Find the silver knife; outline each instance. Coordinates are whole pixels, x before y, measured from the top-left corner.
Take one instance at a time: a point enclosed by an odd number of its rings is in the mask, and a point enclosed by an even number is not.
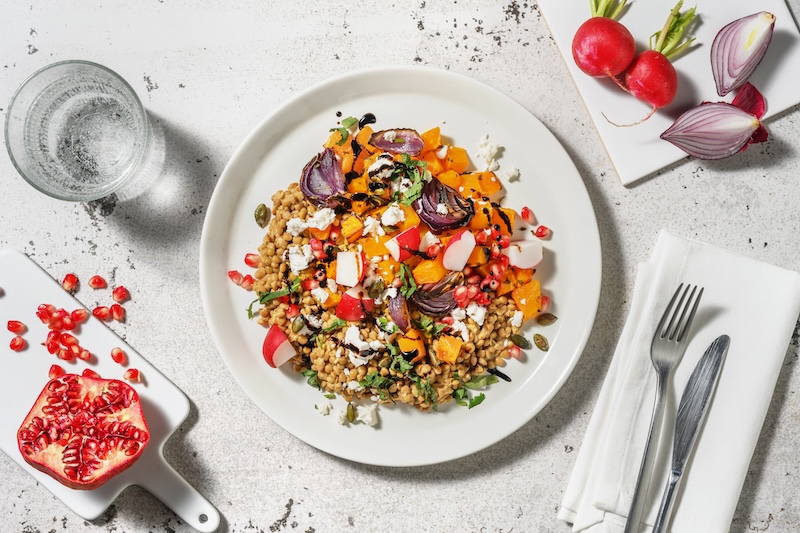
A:
[[[690,376],[683,393],[677,410],[671,469],[653,529],[653,533],[662,533],[666,530],[672,514],[673,498],[683,474],[685,466],[693,448],[707,411],[709,403],[717,384],[722,366],[728,351],[730,339],[727,335],[722,335],[713,341],[707,349]]]

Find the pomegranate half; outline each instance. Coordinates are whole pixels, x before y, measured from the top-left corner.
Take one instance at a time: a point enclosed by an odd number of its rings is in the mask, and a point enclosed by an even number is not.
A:
[[[129,467],[140,457],[149,441],[150,433],[145,420],[138,393],[129,385],[119,380],[95,378],[72,374],[67,374],[48,381],[17,433],[18,447],[25,461],[35,468],[49,475],[64,485],[74,489],[89,490],[100,486]]]

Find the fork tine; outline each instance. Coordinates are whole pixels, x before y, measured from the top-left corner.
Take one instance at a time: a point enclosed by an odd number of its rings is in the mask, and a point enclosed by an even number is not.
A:
[[[664,326],[667,319],[670,315],[673,305],[678,297],[683,287],[682,282],[678,287],[673,295],[662,316],[656,329],[657,332],[659,332],[658,336],[663,338],[665,334],[669,327],[665,331]]]
[[[683,321],[690,306],[696,290],[696,285],[693,289],[692,285],[687,284],[686,288],[673,316],[673,320],[678,317],[673,330],[672,327],[672,320],[670,323],[670,332],[668,336],[668,340],[675,340],[682,326]],[[683,302],[689,292],[685,306]]]
[[[696,299],[693,305],[690,313],[684,325],[677,338],[677,342],[681,342],[689,330],[697,310],[698,306],[703,294],[704,288],[701,287]],[[687,307],[688,309],[689,302],[687,302]],[[693,292],[694,295],[694,289]]]
[[[670,320],[668,324],[661,334],[661,339],[666,338],[669,340],[673,340],[677,328],[680,323],[680,319],[676,324],[676,319],[679,315],[682,309],[684,309],[683,304],[691,285],[687,284],[676,305],[672,313]],[[678,288],[684,287],[682,283]],[[672,328],[674,324],[676,328]]]

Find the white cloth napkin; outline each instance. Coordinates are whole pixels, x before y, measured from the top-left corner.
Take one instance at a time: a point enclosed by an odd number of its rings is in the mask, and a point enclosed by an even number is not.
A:
[[[573,532],[617,533],[623,530],[635,486],[654,403],[655,376],[650,359],[649,346],[657,324],[669,300],[680,283],[696,284],[705,288],[686,353],[670,386],[665,422],[644,515],[648,531],[654,522],[667,477],[671,455],[675,411],[688,376],[709,344],[722,333],[731,336],[731,344],[714,397],[676,497],[671,529],[675,533],[728,532],[744,481],[800,310],[800,274],[662,231],[650,261],[639,265],[629,317],[624,327],[577,458],[558,517],[573,525]]]

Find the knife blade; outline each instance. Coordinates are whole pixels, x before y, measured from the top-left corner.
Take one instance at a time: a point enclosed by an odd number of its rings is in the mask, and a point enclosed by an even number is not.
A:
[[[723,334],[711,343],[695,367],[684,389],[677,411],[670,473],[653,529],[653,533],[661,533],[666,530],[672,514],[673,499],[703,422],[707,413],[710,401],[719,379],[720,372],[727,354],[730,342],[729,336]]]

